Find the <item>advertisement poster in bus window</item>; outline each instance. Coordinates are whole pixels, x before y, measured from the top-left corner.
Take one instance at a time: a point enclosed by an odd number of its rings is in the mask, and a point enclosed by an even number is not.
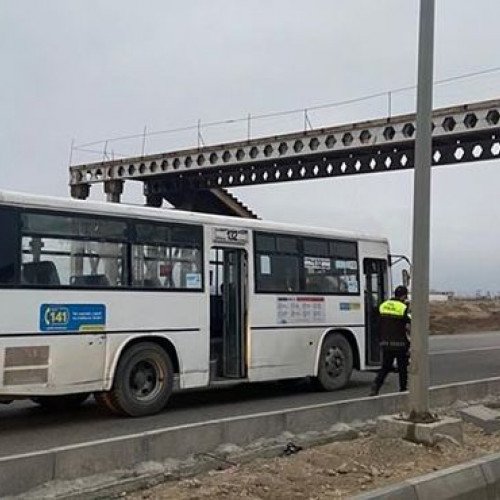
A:
[[[83,332],[104,331],[106,324],[106,306],[103,304],[43,304],[40,306],[39,327],[40,331],[45,332]]]

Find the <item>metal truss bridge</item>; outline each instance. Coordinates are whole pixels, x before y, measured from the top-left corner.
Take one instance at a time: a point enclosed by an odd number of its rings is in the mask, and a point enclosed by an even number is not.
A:
[[[70,178],[71,196],[78,198],[87,198],[91,184],[103,183],[109,201],[119,202],[125,180],[143,181],[147,205],[160,207],[164,198],[178,208],[250,217],[256,216],[224,188],[384,172],[392,172],[414,168],[415,115],[411,114],[333,127],[316,129],[249,140],[95,163],[70,166]],[[433,166],[465,163],[500,158],[500,100],[491,100],[435,110],[433,114]]]

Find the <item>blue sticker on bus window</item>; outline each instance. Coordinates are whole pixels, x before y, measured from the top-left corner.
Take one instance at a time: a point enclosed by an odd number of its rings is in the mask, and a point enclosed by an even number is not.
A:
[[[77,331],[81,332],[94,331],[101,331],[105,329],[106,321],[106,308],[104,304],[42,304],[40,307],[39,327],[41,332],[50,332],[57,331],[62,332]]]

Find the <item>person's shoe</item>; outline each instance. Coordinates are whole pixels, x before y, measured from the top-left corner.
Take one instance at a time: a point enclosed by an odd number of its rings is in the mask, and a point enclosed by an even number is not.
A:
[[[375,387],[372,387],[369,394],[370,397],[377,396],[379,392],[379,389]]]

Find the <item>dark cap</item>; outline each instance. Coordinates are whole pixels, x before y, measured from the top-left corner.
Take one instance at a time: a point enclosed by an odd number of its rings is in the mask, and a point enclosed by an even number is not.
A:
[[[395,288],[395,297],[398,298],[406,297],[408,295],[408,291],[407,287],[401,285]]]

